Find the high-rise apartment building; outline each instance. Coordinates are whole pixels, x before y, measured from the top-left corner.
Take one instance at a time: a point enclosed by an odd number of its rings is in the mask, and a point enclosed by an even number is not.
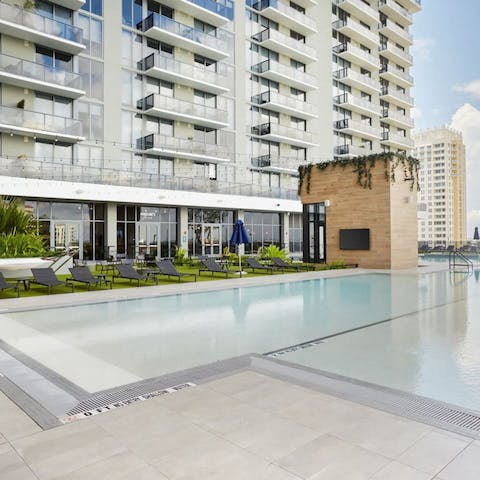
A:
[[[331,1],[301,0],[108,0],[35,0],[0,0],[0,192],[21,197],[37,220],[38,232],[48,238],[52,249],[78,249],[81,259],[98,259],[110,254],[172,256],[178,246],[186,247],[191,255],[220,254],[227,245],[235,218],[242,218],[253,237],[246,253],[257,251],[260,246],[275,243],[295,253],[302,250],[301,206],[296,194],[298,165],[330,159],[334,155],[364,154],[381,150],[405,151],[411,147],[409,54],[411,14],[420,9],[419,0],[337,0]],[[335,95],[332,103],[332,20]]]
[[[420,188],[419,199],[419,208],[423,211],[423,215],[419,218],[419,244],[433,247],[438,246],[463,245],[467,240],[466,221],[466,184],[465,147],[461,133],[445,126],[416,132],[414,136],[415,146],[414,155],[420,160],[419,181]]]

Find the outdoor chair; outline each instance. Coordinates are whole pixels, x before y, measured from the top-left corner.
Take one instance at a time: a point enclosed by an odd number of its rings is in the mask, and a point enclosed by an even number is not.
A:
[[[74,285],[58,279],[54,271],[50,268],[32,268],[31,270],[33,277],[32,283],[48,287],[48,294],[50,294],[53,287],[58,286],[70,286],[73,292],[75,288]]]
[[[302,265],[297,265],[288,263],[278,257],[272,257],[271,260],[273,265],[271,265],[275,268],[282,270],[282,271],[290,269],[297,271],[297,272],[302,270],[306,271],[310,270],[314,270],[315,268],[314,266]]]
[[[229,273],[230,273],[228,270],[224,269],[219,265],[212,259],[210,258],[206,258],[208,259],[204,259],[200,260],[200,261],[203,266],[204,267],[199,269],[199,275],[200,277],[202,271],[212,273],[212,278],[216,272],[217,273],[225,274],[227,279],[229,277]]]
[[[271,274],[275,273],[274,272],[274,267],[269,265],[264,265],[260,263],[257,259],[247,257],[244,259],[248,267],[245,268],[250,268],[254,274],[256,269],[257,270],[262,271],[267,271]]]
[[[77,266],[68,269],[73,277],[66,280],[67,283],[76,282],[82,283],[86,284],[89,291],[92,285],[96,287],[103,283],[106,285],[110,285],[110,290],[112,287],[112,281],[107,279],[105,274],[98,274],[94,276],[90,270],[87,266]]]
[[[197,275],[192,273],[183,273],[179,272],[174,265],[171,260],[167,259],[162,259],[162,260],[155,262],[160,271],[160,274],[169,277],[167,278],[173,277],[177,277],[179,282],[180,282],[183,277],[193,277],[195,282],[197,279]]]
[[[17,292],[17,297],[21,296],[20,295],[19,283],[17,281],[17,284],[8,283],[5,279],[3,275],[4,274],[0,272],[0,291],[4,292],[3,291],[8,289],[12,289]]]
[[[133,280],[137,281],[137,287],[141,286],[140,285],[140,281],[144,280],[147,281],[151,278],[158,286],[158,280],[156,274],[156,272],[152,271],[148,271],[141,274],[134,269],[133,266],[129,265],[117,264],[116,268],[118,272],[118,275],[112,275],[112,284],[115,280],[115,278],[119,278],[126,279],[130,280],[130,282]]]

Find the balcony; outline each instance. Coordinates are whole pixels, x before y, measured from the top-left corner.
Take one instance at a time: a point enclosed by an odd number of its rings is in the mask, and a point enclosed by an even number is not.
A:
[[[176,46],[218,61],[228,57],[228,32],[220,29],[216,30],[217,36],[203,32],[192,27],[175,21],[168,17],[153,13],[137,25],[138,29],[144,32],[147,37]]]
[[[314,76],[295,68],[272,60],[266,60],[251,67],[252,72],[262,77],[285,84],[286,85],[306,91],[316,89],[317,87],[317,80]]]
[[[333,46],[333,52],[338,55],[338,56],[355,64],[369,70],[372,69],[378,70],[380,67],[380,62],[378,57],[373,55],[367,51],[363,50],[359,47],[356,46],[351,43],[345,43],[347,42]]]
[[[369,155],[373,152],[369,149],[367,149],[363,146],[356,146],[349,144],[334,146],[334,157],[350,158]]]
[[[406,68],[413,66],[413,59],[411,55],[407,51],[403,50],[390,42],[380,45],[379,50],[380,54],[392,62]]]
[[[148,56],[142,60],[137,65],[138,69],[144,72],[147,76],[187,86],[218,95],[229,92],[229,79],[226,75],[200,67],[182,62],[174,58],[155,53]],[[224,64],[218,64],[219,67]]]
[[[408,11],[412,13],[417,13],[422,10],[421,4],[421,0],[401,0],[401,2]]]
[[[50,2],[72,10],[78,10],[83,7],[83,6],[86,2],[86,0],[50,0]]]
[[[80,75],[72,72],[57,70],[53,70],[43,65],[9,56],[0,54],[0,83],[6,84],[37,91],[70,98],[75,99],[86,94],[81,88],[81,79]]]
[[[251,127],[251,135],[262,137],[262,139],[283,143],[306,148],[316,146],[316,144],[312,142],[313,138],[312,134],[306,131],[274,123],[265,123]]]
[[[406,9],[401,6],[394,0],[379,0],[379,11],[387,15],[393,20],[397,22],[407,26],[412,24],[413,20],[413,15]]]
[[[398,85],[404,88],[408,88],[413,86],[413,77],[406,71],[401,70],[397,68],[392,65],[382,65],[380,72],[381,78]]]
[[[411,139],[401,134],[393,133],[389,131],[383,131],[382,134],[382,138],[381,143],[392,148],[396,148],[402,150],[408,150],[414,148],[414,141]]]
[[[342,83],[358,89],[365,92],[372,94],[379,93],[381,89],[379,81],[368,76],[352,70],[348,68],[344,68],[333,73],[334,78]]]
[[[144,151],[148,154],[190,160],[198,162],[215,163],[226,163],[230,162],[231,150],[234,142],[231,134],[227,134],[224,133],[221,140],[218,144],[209,144],[193,140],[153,134],[148,135],[137,140],[137,149]]]
[[[383,23],[379,25],[379,33],[380,33],[386,36],[392,41],[403,46],[410,46],[413,42],[413,38],[409,32],[399,26],[391,20],[386,19]]]
[[[228,115],[226,111],[211,107],[157,94],[151,94],[137,102],[137,108],[141,109],[147,115],[208,127],[217,129],[226,127],[228,124]]]
[[[293,116],[307,120],[317,117],[317,110],[315,106],[309,103],[300,100],[294,97],[289,97],[274,91],[270,90],[251,97],[251,102],[264,108],[277,112]]]
[[[377,46],[379,42],[379,38],[378,34],[367,28],[358,22],[349,17],[344,20],[338,20],[332,23],[332,27],[340,33],[349,37],[357,42],[367,46],[373,48]]]
[[[86,139],[82,135],[82,125],[80,121],[69,118],[55,116],[37,112],[30,111],[19,108],[0,106],[0,131],[6,133],[58,141],[68,143],[75,143]]]
[[[12,5],[0,2],[0,34],[4,34],[72,54],[77,54],[83,51],[86,47],[82,44],[83,38],[83,33],[82,29],[39,15],[36,13],[22,9]]]
[[[316,50],[313,48],[297,40],[271,28],[267,28],[252,36],[251,38],[259,43],[263,46],[266,47],[304,63],[310,63],[316,60]]]
[[[234,8],[233,1],[229,0],[218,1],[212,0],[162,0],[162,4],[166,5],[177,10],[182,11],[200,20],[216,27],[219,27],[224,25],[233,19],[234,13]]]
[[[356,136],[360,136],[363,138],[367,138],[371,140],[377,140],[381,138],[381,133],[379,129],[368,124],[350,119],[342,119],[334,122],[334,129],[341,131],[343,133]]]
[[[381,93],[381,99],[387,101],[404,108],[412,108],[414,105],[414,101],[412,97],[405,93],[401,91],[394,88],[388,87],[383,87]]]
[[[251,168],[257,170],[268,172],[292,175],[298,175],[298,167],[303,164],[307,163],[305,159],[299,159],[295,157],[290,158],[288,157],[281,157],[269,155],[264,155],[251,158]]]
[[[369,115],[380,116],[380,104],[375,104],[363,98],[354,96],[350,93],[345,93],[334,97],[333,102],[334,104],[346,109],[360,114]]]
[[[260,12],[263,16],[294,30],[306,36],[317,32],[317,25],[314,19],[311,18],[286,4],[281,3],[277,0],[261,0],[252,4],[252,8]]]
[[[410,117],[400,112],[394,110],[390,108],[384,108],[382,116],[382,121],[388,124],[399,128],[406,129],[412,129],[414,126],[414,120]]]
[[[370,25],[374,25],[378,24],[379,18],[378,12],[367,4],[361,0],[334,0],[334,3],[338,6],[343,10],[349,13],[353,16],[366,23]]]

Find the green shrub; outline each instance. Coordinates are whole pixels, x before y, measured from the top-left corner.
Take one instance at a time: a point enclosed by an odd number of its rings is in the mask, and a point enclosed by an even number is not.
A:
[[[188,254],[187,250],[181,247],[178,247],[176,250],[174,260],[175,263],[179,265],[183,265],[185,262],[188,255]]]
[[[15,234],[9,233],[0,235],[0,258],[38,257],[45,256],[47,252],[45,248],[43,239],[33,234]]]
[[[0,234],[26,234],[33,233],[34,229],[34,221],[32,216],[24,211],[19,205],[18,198],[7,202],[3,197],[0,197]]]
[[[239,260],[239,258],[237,254],[233,252],[232,253],[228,247],[225,247],[223,250],[223,257],[228,258],[228,260],[229,264],[236,265],[238,264]]]
[[[342,269],[346,268],[344,260],[341,259],[341,260],[334,261],[329,263],[328,265],[328,269]]]
[[[288,256],[286,251],[283,249],[281,249],[277,246],[272,244],[267,246],[261,247],[258,252],[259,255],[262,260],[270,260],[274,257],[276,257],[286,261],[288,260]]]

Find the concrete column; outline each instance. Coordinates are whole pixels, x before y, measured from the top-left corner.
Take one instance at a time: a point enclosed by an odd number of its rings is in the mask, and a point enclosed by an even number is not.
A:
[[[110,255],[116,256],[117,248],[117,230],[116,226],[117,220],[117,204],[113,203],[107,204],[106,219],[106,234],[107,256]]]
[[[289,212],[285,212],[281,214],[283,229],[283,237],[282,242],[284,246],[286,252],[289,253],[289,220],[290,214]]]
[[[179,230],[179,246],[187,250],[188,252],[188,208],[184,207],[179,208],[179,216],[178,220]]]

